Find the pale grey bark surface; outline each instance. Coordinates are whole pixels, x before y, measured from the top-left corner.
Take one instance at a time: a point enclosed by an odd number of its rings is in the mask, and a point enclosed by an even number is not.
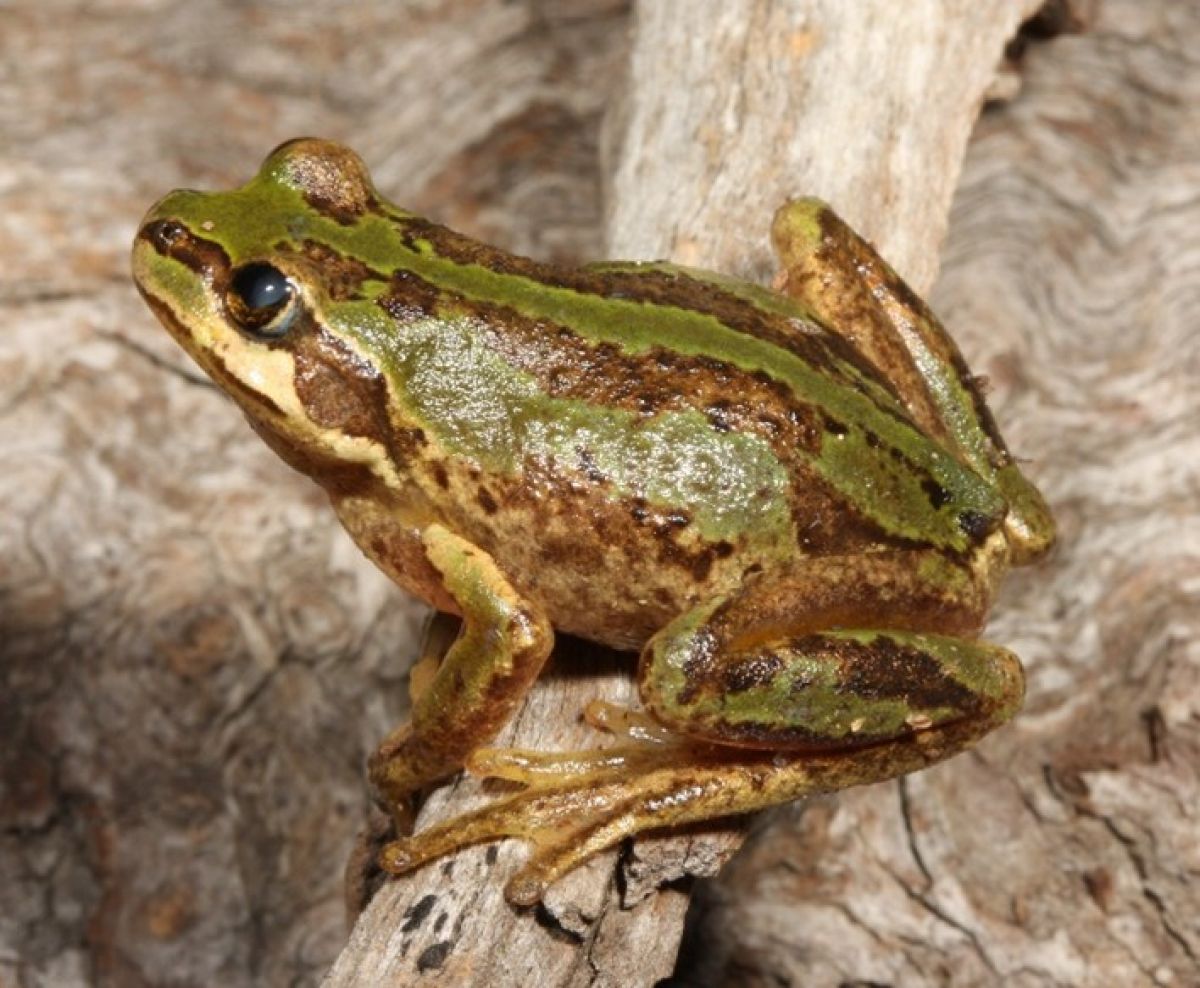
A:
[[[688,985],[1200,985],[1200,634],[1200,344],[1194,315],[1200,283],[1200,9],[1174,0],[1103,0],[1081,5],[1084,33],[1036,44],[992,86],[1003,42],[1021,16],[1016,4],[913,4],[871,20],[874,4],[714,3],[711,17],[662,23],[664,4],[647,4],[636,29],[624,2],[216,3],[137,2],[96,5],[24,0],[0,7],[0,713],[0,985],[318,984],[345,943],[340,870],[367,809],[361,759],[406,710],[404,674],[420,617],[341,535],[319,492],[275,461],[228,403],[200,381],[133,294],[125,269],[138,215],[170,186],[225,187],[247,178],[270,145],[301,132],[340,138],[362,150],[387,195],[460,228],[542,257],[587,258],[601,251],[599,124],[632,50],[632,88],[608,129],[611,239],[624,255],[665,256],[763,277],[769,212],[787,194],[819,191],[859,223],[923,288],[931,278],[965,140],[983,90],[1010,94],[977,125],[956,200],[935,299],[976,372],[988,375],[998,418],[1056,508],[1064,542],[1047,566],[1015,576],[988,634],[1027,659],[1031,689],[1023,717],[971,754],[920,776],[780,811],[696,902],[678,979]],[[647,984],[669,972],[686,904],[685,885],[655,893],[664,877],[712,871],[730,838],[690,836],[635,844],[568,879],[540,914],[513,914],[498,896],[523,849],[512,842],[384,887],[329,984],[448,984]],[[602,658],[557,667],[515,726],[543,747],[593,742],[573,714],[598,689],[629,692],[627,666]],[[471,796],[462,782],[431,801],[443,813]],[[670,90],[670,64],[699,81]]]
[[[920,291],[926,291],[936,276],[939,250],[966,143],[986,93],[995,85],[1006,44],[1043,0],[920,0],[899,4],[886,0],[846,3],[842,0],[704,0],[694,5],[646,0],[636,6],[631,82],[608,134],[616,150],[608,207],[608,243],[613,256],[654,259],[667,256],[684,263],[768,279],[773,270],[768,234],[771,213],[784,199],[801,194],[825,197],[849,223],[880,247],[894,267]]]

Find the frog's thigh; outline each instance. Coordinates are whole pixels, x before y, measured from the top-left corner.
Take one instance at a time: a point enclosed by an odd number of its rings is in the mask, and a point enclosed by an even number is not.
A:
[[[693,739],[761,748],[818,750],[851,747],[909,735],[914,729],[968,719],[993,726],[1010,717],[1021,701],[1023,682],[1019,662],[1005,650],[973,640],[989,606],[988,579],[974,567],[952,564],[936,553],[903,552],[857,557],[823,557],[804,561],[791,571],[750,582],[724,598],[713,598],[675,619],[652,638],[643,650],[639,673],[643,700],[653,715],[670,728]]]
[[[931,435],[948,438],[943,415],[928,387],[926,373],[914,350],[913,324],[928,314],[916,297],[864,239],[838,217],[828,205],[819,199],[803,198],[790,201],[778,210],[772,223],[772,239],[781,267],[776,284],[778,290],[805,305],[829,329],[848,340],[893,386],[919,424]],[[881,284],[886,285],[885,293],[878,290]]]
[[[971,721],[982,734],[1012,717],[1024,696],[1021,663],[1009,652],[991,644],[938,634],[884,629],[756,633],[728,638],[714,648],[703,608],[676,621],[654,637],[643,652],[640,683],[643,701],[658,720],[693,740],[751,748],[836,751],[911,737],[917,732]]]
[[[970,373],[955,342],[931,310],[873,248],[822,201],[809,198],[790,201],[778,210],[772,225],[772,239],[782,267],[777,287],[785,294],[803,303],[832,331],[844,336],[892,385],[924,432],[951,445],[968,464],[999,488],[1010,506],[1006,527],[1016,564],[1032,561],[1047,552],[1054,539],[1054,523],[1040,494],[1016,466],[989,413],[977,379]]]
[[[428,559],[441,577],[443,587],[463,613],[463,627],[427,684],[417,689],[411,722],[389,737],[372,760],[371,778],[397,814],[406,812],[407,797],[424,785],[459,769],[470,752],[495,736],[538,675],[551,648],[554,634],[545,615],[531,602],[520,596],[487,553],[441,526],[431,525],[421,533]],[[434,635],[444,635],[450,625],[437,620],[430,626]],[[438,643],[427,637],[436,659]]]

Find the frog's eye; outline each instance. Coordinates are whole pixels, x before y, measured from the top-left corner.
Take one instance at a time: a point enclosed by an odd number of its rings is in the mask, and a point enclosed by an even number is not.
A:
[[[279,338],[289,330],[296,314],[298,295],[294,286],[287,276],[268,263],[256,262],[241,266],[233,272],[226,298],[226,304],[229,314],[239,327],[255,336],[266,338]]]

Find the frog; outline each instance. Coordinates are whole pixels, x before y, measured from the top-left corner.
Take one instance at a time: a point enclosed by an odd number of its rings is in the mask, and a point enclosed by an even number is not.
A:
[[[607,261],[576,267],[537,262],[486,244],[396,206],[378,192],[360,156],[333,141],[303,137],[275,148],[249,183],[227,192],[172,191],[151,208],[137,230],[131,263],[138,291],[166,330],[240,410],[271,450],[326,491],[335,515],[367,558],[435,613],[411,677],[412,718],[388,736],[369,761],[370,783],[395,825],[378,863],[396,876],[469,845],[517,837],[533,848],[504,891],[515,906],[536,904],[553,883],[596,853],[642,833],[709,821],[914,772],[963,751],[1016,715],[1025,694],[1021,661],[980,634],[1007,569],[1040,560],[1055,542],[1049,506],[1006,447],[977,379],[935,314],[869,244],[820,199],[793,198],[776,211],[770,234],[780,271],[770,286],[664,262]],[[559,634],[636,654],[637,707],[592,701],[582,716],[612,737],[588,750],[552,752],[490,746],[537,680]],[[479,809],[414,832],[415,811],[424,793],[464,770],[511,785]]]

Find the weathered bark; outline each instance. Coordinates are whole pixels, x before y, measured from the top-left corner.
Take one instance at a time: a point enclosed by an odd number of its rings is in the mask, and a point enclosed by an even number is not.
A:
[[[0,645],[0,985],[316,984],[343,944],[341,865],[366,809],[362,757],[405,712],[403,676],[419,617],[343,538],[318,492],[281,466],[155,325],[128,285],[126,251],[139,212],[170,186],[226,187],[248,176],[271,143],[303,132],[339,137],[361,149],[388,195],[469,231],[546,258],[600,254],[598,123],[626,57],[623,0],[105,4],[18,0],[0,13]],[[1027,711],[973,754],[909,779],[779,811],[716,881],[702,883],[677,979],[689,985],[1200,985],[1200,618],[1199,340],[1195,332],[1200,218],[1200,9],[1177,0],[1097,0],[1083,5],[1085,34],[1033,45],[993,90],[1015,98],[982,117],[959,191],[936,301],[977,372],[988,374],[1003,429],[1050,496],[1062,525],[1062,548],[1047,567],[1014,576],[989,637],[1018,649],[1031,669]],[[613,253],[661,256],[766,277],[765,222],[784,195],[815,191],[833,200],[923,288],[929,281],[961,146],[1018,4],[689,3],[674,25],[651,0],[632,39],[634,81],[609,129]],[[512,913],[498,891],[523,849],[505,844],[489,872],[486,850],[384,888],[330,983],[457,984],[641,984],[670,970],[687,884],[654,891],[668,877],[712,872],[729,840],[697,835],[641,841],[564,882],[543,914]],[[599,656],[555,670],[516,725],[543,747],[595,742],[573,719],[585,697],[628,688],[628,667]],[[464,781],[436,796],[428,811],[447,812],[471,790]]]
[[[985,95],[996,82],[1006,44],[1043,0],[928,0],[900,5],[882,0],[849,4],[836,0],[715,0],[698,4],[642,2],[637,9],[632,79],[610,137],[620,151],[613,170],[608,223],[610,251],[614,256],[661,258],[766,279],[772,270],[767,233],[772,210],[789,195],[817,195],[829,200],[849,223],[879,246],[895,268],[920,292],[932,286],[951,201],[968,139]]]

